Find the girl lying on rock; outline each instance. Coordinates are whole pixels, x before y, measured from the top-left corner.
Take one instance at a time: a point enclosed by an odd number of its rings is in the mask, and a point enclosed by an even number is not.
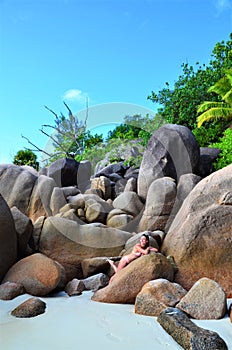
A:
[[[132,252],[130,254],[123,256],[119,262],[118,266],[116,266],[114,262],[112,260],[108,259],[107,260],[113,268],[116,274],[119,271],[131,262],[136,259],[143,255],[147,255],[151,252],[158,252],[158,249],[153,247],[149,246],[149,235],[145,234],[143,234],[140,238],[140,243],[136,244],[133,248]],[[110,280],[111,283],[115,275],[113,275]]]

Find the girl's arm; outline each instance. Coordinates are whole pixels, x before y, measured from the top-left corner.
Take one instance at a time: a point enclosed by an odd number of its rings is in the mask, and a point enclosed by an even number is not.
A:
[[[142,255],[146,255],[149,254],[150,250],[152,252],[158,252],[158,249],[150,246],[150,247],[145,248],[147,249],[140,248],[142,247],[138,244],[136,245],[135,245],[133,250],[136,252],[140,252]]]
[[[142,254],[142,255],[146,255],[149,254],[150,248],[151,247],[147,247],[146,249],[141,248],[140,244],[136,244],[133,249],[135,251],[133,252],[138,252]]]
[[[150,251],[154,252],[158,252],[158,249],[153,247],[149,247],[150,249]]]

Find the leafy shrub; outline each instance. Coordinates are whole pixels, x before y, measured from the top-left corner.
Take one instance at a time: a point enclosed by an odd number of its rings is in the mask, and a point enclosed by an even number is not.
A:
[[[200,147],[207,147],[211,144],[218,141],[220,137],[224,136],[223,135],[223,132],[226,128],[226,122],[220,121],[221,122],[211,123],[205,123],[205,125],[198,128],[193,129],[192,131]]]
[[[84,153],[75,157],[77,161],[85,160],[89,160],[92,166],[92,170],[94,170],[97,163],[105,160],[105,164],[102,164],[103,167],[111,163],[116,163],[124,160],[124,164],[132,166],[139,167],[142,159],[142,155],[141,155],[145,148],[141,144],[140,140],[129,140],[116,138],[114,139],[110,139],[107,143],[103,143],[96,145],[90,149],[85,149]],[[137,156],[131,156],[130,150],[135,146],[138,148],[138,152]]]
[[[217,142],[211,145],[210,147],[213,147],[221,149],[221,153],[219,155],[217,159],[214,163],[215,170],[218,170],[232,163],[232,129],[229,128],[224,131],[224,136],[219,139],[219,142]]]
[[[88,160],[91,162],[92,166],[93,169],[97,163],[104,158],[106,153],[107,153],[106,149],[106,145],[104,143],[100,143],[90,148],[85,148],[83,153],[79,155],[78,154],[75,158],[76,161]]]
[[[24,165],[30,166],[38,170],[39,166],[39,164],[37,161],[37,156],[30,150],[19,150],[15,156],[14,157],[13,164],[21,166]]]

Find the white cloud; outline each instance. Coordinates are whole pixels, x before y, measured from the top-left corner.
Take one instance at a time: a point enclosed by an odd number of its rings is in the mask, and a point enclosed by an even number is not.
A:
[[[215,1],[215,5],[218,12],[219,13],[223,12],[225,10],[232,9],[232,0],[215,0],[214,3]]]
[[[85,93],[78,89],[71,89],[69,90],[68,90],[64,93],[63,98],[64,100],[68,101],[84,103],[85,102],[87,97],[88,97],[87,93]]]

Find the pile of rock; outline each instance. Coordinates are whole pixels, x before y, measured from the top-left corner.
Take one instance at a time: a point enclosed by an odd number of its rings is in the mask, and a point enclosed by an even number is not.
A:
[[[79,163],[72,159],[62,159],[36,173],[34,169],[7,164],[0,165],[0,282],[7,288],[6,283],[15,283],[28,293],[37,296],[43,296],[57,290],[69,290],[70,295],[80,292],[86,278],[99,274],[104,274],[93,297],[94,300],[121,303],[136,303],[136,310],[141,313],[141,305],[152,305],[152,313],[159,313],[164,306],[173,307],[186,291],[190,291],[194,284],[205,276],[221,285],[227,297],[232,297],[232,276],[231,272],[232,260],[232,165],[213,173],[212,163],[220,150],[200,149],[191,131],[187,127],[168,124],[158,129],[152,136],[144,152],[140,168],[136,169],[126,166],[121,162],[98,169],[97,173],[91,176],[91,164],[87,161]],[[112,283],[106,286],[102,281],[107,281],[113,273],[105,257],[117,257],[128,253],[144,231],[149,232],[151,239],[151,245],[159,249],[161,253],[148,255],[134,261],[118,273]],[[159,295],[164,297],[162,290],[170,290],[170,303],[160,298],[158,305],[151,297],[151,290],[159,290],[161,284]],[[173,289],[175,296],[173,302]]]

